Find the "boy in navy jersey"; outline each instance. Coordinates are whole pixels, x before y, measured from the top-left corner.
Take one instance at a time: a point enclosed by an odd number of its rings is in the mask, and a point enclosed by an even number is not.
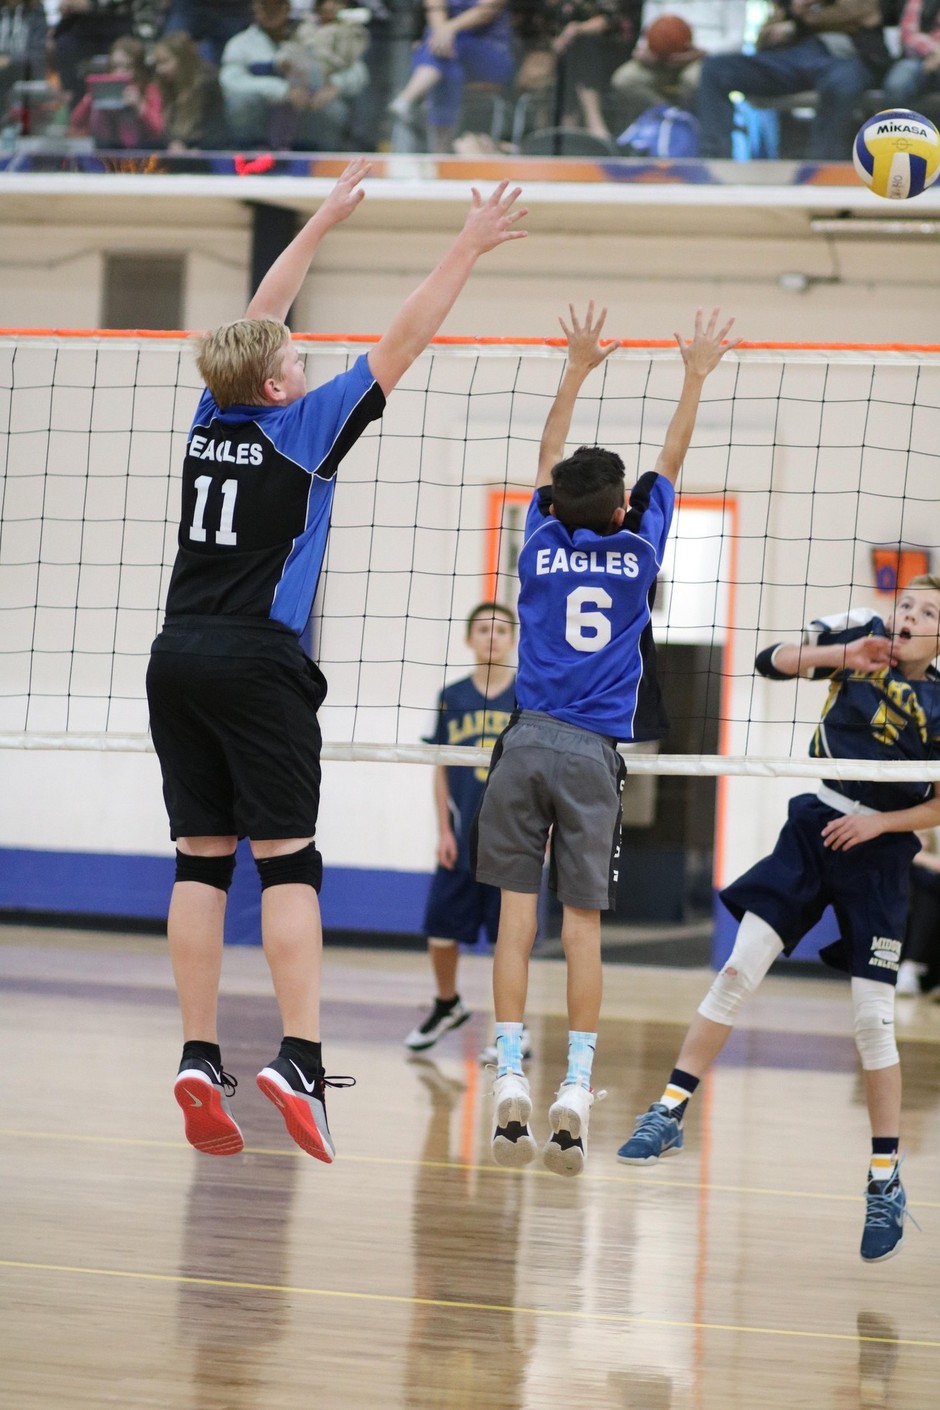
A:
[[[644,1165],[679,1152],[683,1144],[682,1119],[692,1092],[726,1043],[740,1005],[755,990],[779,953],[790,954],[831,904],[839,926],[840,940],[822,951],[822,959],[850,973],[856,1043],[863,1071],[873,1141],[860,1257],[867,1262],[881,1261],[899,1250],[907,1201],[898,1175],[901,1075],[894,1026],[895,989],[907,904],[910,862],[920,848],[914,832],[940,823],[940,800],[929,783],[827,780],[816,793],[795,796],[773,852],[721,892],[722,900],[740,923],[733,951],[692,1021],[662,1098],[638,1119],[633,1135],[618,1151],[623,1163]],[[864,608],[809,624],[801,646],[781,644],[760,651],[756,669],[771,680],[805,676],[830,682],[828,698],[810,746],[811,757],[925,761],[940,758],[940,678],[932,664],[940,649],[940,577],[917,577],[898,597],[893,615],[885,622]]]
[[[463,229],[435,269],[405,302],[381,340],[348,371],[308,394],[301,360],[284,323],[321,239],[359,205],[370,164],[358,158],[347,166],[328,198],[269,269],[243,318],[202,338],[196,361],[208,387],[199,402],[183,468],[181,522],[163,629],[153,646],[147,680],[153,741],[160,761],[171,834],[177,843],[177,868],[168,921],[169,944],[183,1021],[185,1047],[174,1090],[191,1144],[208,1154],[233,1154],[244,1146],[228,1102],[236,1083],[223,1071],[216,1021],[225,908],[239,836],[249,837],[262,885],[262,937],[285,1032],[279,1055],[258,1075],[258,1086],[280,1110],[292,1138],[309,1154],[329,1164],[335,1156],[326,1117],[319,1025],[321,933],[318,897],[323,865],[315,844],[320,778],[318,711],[327,683],[300,647],[323,563],[337,466],[370,421],[382,416],[386,397],[437,331],[482,254],[525,233],[513,228],[525,212],[514,208],[519,192],[502,183],[486,202],[475,192]]]
[[[601,1000],[600,911],[613,905],[620,834],[620,794],[625,771],[616,742],[660,738],[665,721],[654,673],[650,620],[652,596],[674,508],[675,483],[691,438],[704,381],[730,345],[721,345],[732,323],[718,331],[717,309],[705,327],[699,310],[691,344],[677,338],[685,369],[682,391],[654,471],[644,474],[627,497],[622,459],[595,445],[562,459],[576,398],[587,375],[614,349],[599,342],[607,310],[595,320],[593,303],[582,326],[571,308],[567,364],[542,436],[537,477],[520,557],[518,712],[497,746],[477,823],[476,879],[501,887],[501,912],[494,967],[497,1067],[493,1153],[498,1164],[518,1168],[536,1157],[528,1082],[522,1073],[521,1050],[529,958],[536,931],[537,902],[545,845],[551,833],[551,883],[563,905],[562,939],[568,968],[568,1070],[549,1113],[550,1133],[542,1154],[549,1170],[575,1176],[584,1167],[592,1092],[591,1075]]]
[[[457,991],[459,944],[475,944],[482,925],[491,944],[496,942],[499,912],[499,890],[476,881],[471,871],[469,835],[486,779],[486,768],[438,766],[434,769],[434,794],[438,828],[437,867],[428,896],[424,925],[437,992],[434,1006],[423,1023],[408,1034],[404,1044],[415,1053],[429,1049],[447,1032],[462,1025],[470,1016]],[[514,668],[506,663],[515,645],[515,615],[510,609],[493,602],[477,604],[467,620],[466,642],[477,660],[474,673],[445,687],[439,696],[436,725],[430,744],[490,748],[509,723],[514,706]]]

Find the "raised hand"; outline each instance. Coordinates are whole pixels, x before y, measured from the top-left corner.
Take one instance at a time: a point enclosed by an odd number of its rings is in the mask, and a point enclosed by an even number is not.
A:
[[[355,158],[344,169],[318,212],[320,218],[328,220],[330,225],[338,224],[348,218],[365,197],[365,191],[359,184],[372,170],[371,162],[364,158]]]
[[[525,238],[527,231],[515,229],[516,224],[528,214],[528,208],[512,209],[521,193],[520,186],[508,191],[509,181],[503,181],[485,202],[477,189],[472,187],[472,203],[463,228],[462,237],[471,243],[475,254],[482,254],[508,241]]]
[[[725,353],[737,347],[742,339],[738,338],[725,342],[735,320],[731,317],[720,330],[716,332],[721,310],[717,307],[712,310],[707,326],[703,327],[703,315],[701,307],[696,311],[693,339],[686,343],[678,333],[674,334],[687,371],[704,378],[716,367]]]
[[[607,358],[619,345],[617,341],[610,341],[603,347],[599,341],[607,315],[607,309],[603,307],[595,320],[595,306],[592,299],[588,306],[584,321],[579,320],[573,305],[569,304],[570,329],[561,316],[558,321],[568,341],[568,364],[573,369],[586,374]]]

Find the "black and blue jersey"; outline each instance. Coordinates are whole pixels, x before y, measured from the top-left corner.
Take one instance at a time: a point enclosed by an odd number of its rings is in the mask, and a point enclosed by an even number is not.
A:
[[[812,678],[830,680],[829,693],[810,745],[810,756],[817,759],[838,758],[926,761],[940,758],[940,676],[932,666],[923,680],[910,680],[899,670],[890,666],[871,672],[817,668]],[[848,799],[879,811],[894,811],[914,806],[932,797],[933,789],[930,783],[845,781],[825,780],[828,786]],[[812,621],[804,633],[804,644],[824,646],[844,644],[864,636],[888,636],[884,621],[871,611],[855,609],[852,613]]]
[[[165,604],[168,618],[184,615],[247,618],[276,623],[300,634],[309,618],[326,549],[337,467],[370,422],[382,416],[386,400],[363,354],[350,369],[287,406],[247,405],[220,410],[208,389],[200,399],[188,441],[182,480],[182,508],[177,555]]]
[[[621,529],[605,536],[585,528],[568,529],[549,513],[551,486],[536,491],[527,515],[524,543],[519,558],[519,667],[515,688],[519,708],[541,712],[596,733],[624,741],[660,739],[668,726],[656,678],[651,623],[652,598],[675,505],[675,489],[669,480],[651,471],[640,478],[630,495],[630,507]]]
[[[498,695],[487,697],[481,693],[470,676],[446,686],[439,697],[435,729],[426,742],[441,745],[492,748],[498,737],[509,725],[515,702],[515,687],[511,684]],[[451,766],[447,768],[448,792],[452,804],[454,833],[458,843],[458,868],[470,870],[469,833],[485,784],[488,771],[487,767]]]

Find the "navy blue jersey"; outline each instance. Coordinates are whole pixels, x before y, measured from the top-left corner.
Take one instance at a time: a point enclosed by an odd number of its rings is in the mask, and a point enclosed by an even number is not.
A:
[[[870,673],[816,669],[813,678],[830,680],[829,694],[809,749],[811,758],[850,758],[880,760],[933,760],[940,757],[940,676],[931,666],[925,680],[910,680],[891,666]],[[932,784],[911,782],[826,781],[828,786],[850,799],[880,811],[893,811],[918,805],[933,794]],[[869,635],[888,636],[884,622],[873,613],[857,610],[848,614],[812,622],[804,634],[806,644],[825,646],[844,643]]]
[[[667,725],[655,676],[655,660],[650,622],[653,592],[673,514],[676,491],[669,480],[652,472],[643,475],[631,493],[629,512],[620,531],[605,536],[581,527],[571,531],[549,514],[551,487],[539,489],[530,505],[519,563],[519,667],[515,689],[520,709],[544,712],[573,725],[623,741],[662,738]]]
[[[300,634],[309,618],[325,551],[338,465],[369,423],[382,415],[386,401],[364,355],[347,371],[287,406],[234,406],[222,412],[207,389],[201,397],[188,442],[182,477],[182,509],[177,553],[166,604],[167,615],[230,616],[274,621]]]
[[[435,730],[427,742],[440,745],[460,745],[492,748],[497,738],[509,725],[515,702],[515,691],[513,683],[498,695],[487,697],[480,692],[470,676],[446,686],[439,697]],[[447,768],[448,790],[452,805],[454,831],[458,844],[458,867],[469,870],[469,831],[487,778],[488,768],[451,766]]]

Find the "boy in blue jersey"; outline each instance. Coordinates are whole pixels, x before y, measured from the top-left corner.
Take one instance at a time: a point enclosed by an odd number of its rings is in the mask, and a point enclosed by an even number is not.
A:
[[[594,1101],[591,1080],[602,989],[600,911],[613,906],[621,823],[620,796],[625,769],[616,742],[660,738],[666,724],[654,673],[650,621],[652,597],[673,512],[676,481],[690,441],[704,381],[731,344],[722,345],[732,323],[719,330],[717,309],[705,327],[699,310],[691,344],[677,338],[685,369],[683,388],[655,467],[626,494],[623,460],[611,450],[586,446],[562,460],[576,398],[586,377],[617,345],[600,346],[606,309],[595,319],[592,303],[582,324],[571,308],[567,364],[543,432],[535,490],[519,560],[519,665],[516,684],[518,714],[497,744],[477,824],[476,879],[501,887],[501,912],[493,975],[497,1055],[493,1155],[505,1167],[525,1166],[536,1156],[528,1083],[521,1070],[521,1047],[530,953],[535,938],[537,903],[545,845],[551,834],[550,882],[563,905],[562,939],[566,958],[569,1031],[568,1070],[549,1113],[550,1134],[543,1150],[544,1163],[557,1174],[577,1175],[584,1166],[590,1110]]]
[[[426,1019],[404,1039],[407,1048],[417,1053],[431,1048],[445,1033],[461,1026],[471,1016],[457,992],[459,944],[475,944],[482,925],[491,944],[496,942],[499,912],[499,890],[476,881],[470,866],[470,826],[478,808],[487,775],[486,768],[437,765],[434,770],[434,794],[438,831],[437,866],[426,904],[424,927],[436,989],[435,1003]],[[515,645],[516,616],[509,608],[493,602],[478,603],[467,619],[466,643],[477,659],[473,674],[447,685],[439,696],[435,730],[428,742],[438,745],[457,745],[475,748],[491,747],[510,721],[515,701],[513,667],[507,663]]]
[[[732,953],[695,1015],[661,1099],[639,1118],[632,1136],[618,1151],[621,1162],[646,1165],[682,1150],[682,1121],[689,1099],[727,1041],[740,1005],[755,990],[779,953],[790,954],[831,904],[841,938],[822,952],[822,959],[850,973],[855,1039],[863,1071],[872,1138],[865,1221],[860,1252],[866,1262],[881,1261],[899,1251],[907,1200],[897,1172],[901,1108],[901,1073],[894,1026],[895,989],[907,906],[910,862],[920,848],[914,832],[940,823],[940,800],[929,783],[826,780],[815,793],[794,797],[774,851],[720,893],[723,901],[740,923]],[[885,622],[864,608],[809,624],[802,645],[773,645],[757,654],[756,669],[769,679],[828,679],[830,692],[809,749],[812,757],[926,761],[940,757],[940,679],[932,663],[940,651],[940,577],[916,577],[898,597],[894,612]]]
[[[216,1021],[225,911],[238,837],[248,836],[262,885],[262,937],[285,1034],[279,1054],[257,1077],[259,1088],[280,1110],[292,1138],[309,1154],[329,1164],[335,1154],[327,1123],[319,1022],[322,935],[318,899],[323,864],[314,842],[319,800],[320,742],[317,714],[327,683],[300,647],[299,635],[308,621],[324,556],[337,466],[371,420],[381,417],[387,396],[440,327],[481,254],[525,234],[514,226],[526,212],[515,207],[519,192],[502,183],[485,202],[476,191],[463,228],[435,269],[403,305],[384,336],[346,372],[308,394],[302,363],[284,322],[322,238],[360,204],[369,163],[353,160],[322,205],[266,273],[243,318],[202,338],[196,362],[208,386],[199,403],[184,462],[178,550],[167,597],[165,626],[153,645],[147,681],[153,741],[160,761],[171,834],[177,843],[177,867],[168,920],[169,943],[184,1029],[184,1049],[175,1087],[189,1142],[207,1154],[230,1155],[244,1146],[228,1101],[236,1083],[223,1071]]]

